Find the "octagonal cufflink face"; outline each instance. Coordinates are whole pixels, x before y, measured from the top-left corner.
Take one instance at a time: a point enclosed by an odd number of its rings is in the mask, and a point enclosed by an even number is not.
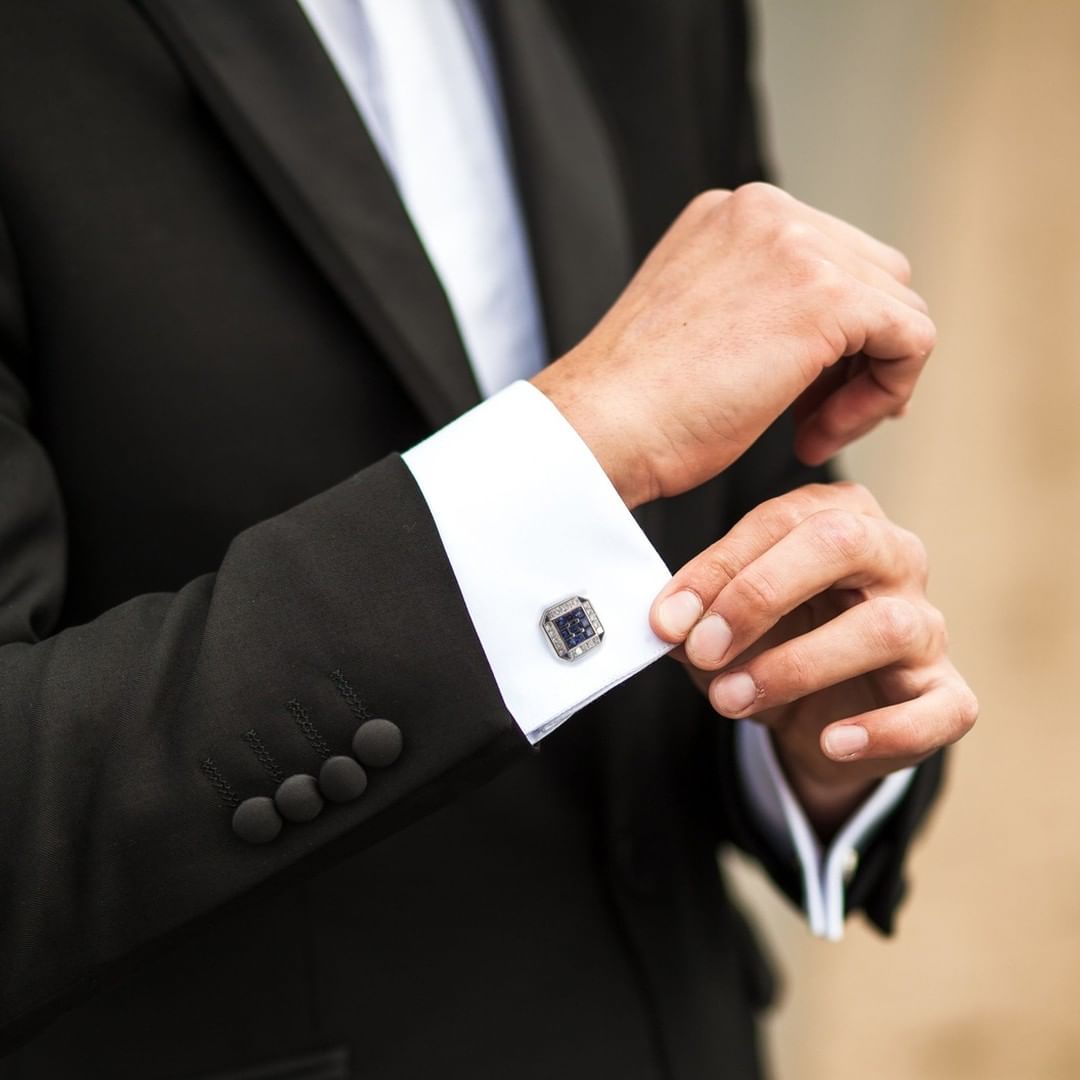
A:
[[[584,597],[573,596],[546,609],[542,615],[540,625],[557,657],[566,661],[575,661],[600,645],[604,636],[604,629],[590,601]]]

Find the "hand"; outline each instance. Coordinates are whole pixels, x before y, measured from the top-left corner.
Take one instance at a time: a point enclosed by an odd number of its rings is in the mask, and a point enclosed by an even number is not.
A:
[[[651,619],[654,630],[667,641],[685,643],[682,654],[717,712],[731,718],[752,718],[768,726],[787,775],[818,827],[825,831],[844,819],[872,782],[961,738],[977,720],[976,696],[948,659],[945,618],[926,599],[927,559],[919,538],[887,520],[874,498],[858,484],[809,485],[764,503],[745,516],[725,537],[679,570],[654,603]]]
[[[692,489],[727,468],[792,402],[801,399],[795,450],[806,463],[818,464],[885,418],[903,411],[936,338],[924,301],[908,287],[909,269],[905,256],[846,223],[810,208],[768,184],[751,184],[733,191],[710,191],[693,200],[658,243],[612,308],[580,344],[533,379],[577,429],[629,506]]]

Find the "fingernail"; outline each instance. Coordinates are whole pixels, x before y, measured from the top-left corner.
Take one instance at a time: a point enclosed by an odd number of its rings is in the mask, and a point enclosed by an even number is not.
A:
[[[723,715],[739,714],[748,708],[757,700],[758,690],[753,678],[745,671],[723,676],[713,682],[710,695],[715,709]]]
[[[704,664],[718,664],[729,649],[733,636],[730,626],[722,616],[711,614],[702,619],[693,629],[687,640],[687,648],[692,660]]]
[[[657,614],[658,620],[664,631],[672,638],[684,639],[701,616],[703,609],[701,599],[690,590],[682,590],[666,598],[659,606]]]
[[[829,729],[824,735],[824,748],[829,757],[836,759],[843,759],[851,757],[865,749],[869,742],[869,735],[865,728],[856,724],[849,724]]]

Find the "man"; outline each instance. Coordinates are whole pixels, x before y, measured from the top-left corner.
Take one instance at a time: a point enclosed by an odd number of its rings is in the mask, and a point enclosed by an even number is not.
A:
[[[3,218],[0,552],[0,797],[3,809],[0,1010],[8,1047],[0,1077],[755,1076],[754,1014],[770,999],[769,974],[715,867],[717,845],[734,841],[757,855],[821,933],[837,937],[844,904],[889,930],[901,894],[903,853],[940,780],[940,749],[973,722],[971,693],[946,661],[941,617],[926,603],[923,553],[859,488],[829,484],[820,462],[904,405],[933,343],[933,329],[898,252],[761,184],[739,4],[459,4],[444,0],[139,0],[109,6],[30,0],[9,11],[0,48],[0,214]],[[657,660],[675,644],[690,668]]]

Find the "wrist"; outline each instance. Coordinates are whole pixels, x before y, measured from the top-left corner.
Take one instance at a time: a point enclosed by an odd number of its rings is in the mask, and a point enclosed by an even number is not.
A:
[[[791,754],[774,735],[773,739],[777,758],[791,787],[811,824],[823,842],[828,842],[868,796],[877,782],[864,777],[847,775],[850,766],[826,764],[836,772],[827,776],[799,761],[798,754]]]
[[[656,497],[649,471],[634,445],[636,440],[627,437],[625,426],[620,424],[618,431],[607,421],[621,411],[561,359],[553,363],[533,377],[531,383],[552,402],[590,450],[627,507],[632,510]]]

